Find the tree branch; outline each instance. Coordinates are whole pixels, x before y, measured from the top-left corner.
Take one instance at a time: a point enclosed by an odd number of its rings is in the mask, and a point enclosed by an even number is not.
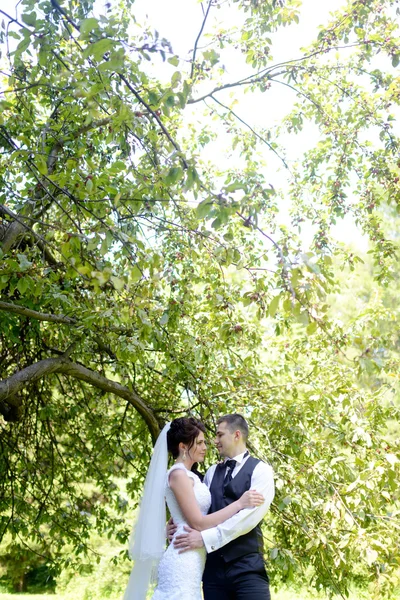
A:
[[[4,255],[12,248],[19,236],[27,232],[31,233],[38,247],[43,253],[46,260],[51,266],[56,267],[60,264],[49,251],[46,246],[47,242],[30,227],[23,222],[26,220],[34,220],[31,216],[26,216],[18,215],[5,206],[0,204],[0,215],[6,215],[12,218],[13,222],[6,227],[3,222],[0,225],[0,246]],[[29,241],[25,236],[25,240],[29,245],[33,245],[33,240],[29,239]]]
[[[89,369],[79,364],[73,362],[64,356],[42,360],[19,371],[4,380],[0,381],[0,403],[6,401],[8,405],[19,407],[21,404],[21,398],[17,395],[29,385],[51,374],[58,373],[83,381],[99,389],[116,395],[124,399],[139,413],[146,423],[154,443],[157,438],[160,430],[160,426],[153,411],[142,399],[135,391],[130,390],[126,387],[101,375],[97,372]]]
[[[197,37],[195,41],[193,52],[192,62],[190,78],[191,79],[193,80],[194,71],[195,65],[195,61],[198,43],[200,39],[204,29],[206,21],[208,17],[211,6],[212,6],[213,0],[209,0],[209,1],[203,20],[200,30]]]
[[[365,43],[366,42],[360,42],[341,46],[333,46],[329,48],[316,51],[308,55],[299,58],[286,61],[273,65],[235,82],[229,83],[216,87],[208,93],[196,98],[192,98],[187,101],[187,104],[193,104],[204,100],[212,96],[218,92],[226,89],[259,83],[265,80],[272,80],[276,77],[287,72],[288,68],[295,67],[297,63],[304,61],[320,54],[324,54],[333,50],[338,50],[356,47]],[[284,66],[284,70],[274,74],[273,71]]]
[[[60,5],[56,0],[51,0],[51,3],[53,7],[54,8],[65,17],[66,20],[78,31],[80,31],[80,28],[71,18]]]
[[[74,325],[78,322],[75,318],[62,315],[55,315],[48,313],[41,313],[37,311],[18,305],[11,303],[0,301],[0,310],[17,314],[28,317],[33,318],[40,321],[47,321],[57,323],[61,323],[69,325]]]
[[[54,168],[59,152],[62,148],[66,141],[71,139],[72,134],[75,138],[93,129],[102,127],[110,123],[112,117],[106,117],[97,121],[93,121],[87,125],[80,127],[76,132],[72,132],[68,135],[64,137],[57,140],[49,153],[47,162],[48,172],[51,174]]]
[[[16,241],[21,235],[27,231],[30,231],[36,235],[30,227],[23,222],[24,217],[13,212],[1,204],[0,213],[9,215],[14,220],[6,228],[3,224],[0,240],[0,244],[3,254],[6,254],[14,245]],[[33,210],[32,205],[28,205],[27,211],[29,215]]]
[[[246,122],[236,113],[229,107],[225,105],[211,95],[211,99],[218,104],[223,108],[229,111],[235,118],[249,129],[254,135],[256,137],[261,141],[266,144],[271,151],[273,151],[278,158],[283,164],[286,169],[290,171],[290,169],[286,161],[268,141],[257,132]]]
[[[180,154],[180,158],[183,165],[185,169],[188,169],[188,164],[184,157],[183,157],[181,149],[171,136],[158,116],[150,107],[146,102],[132,86],[123,75],[119,73],[119,77],[142,105],[145,106],[148,111],[156,121],[165,135],[172,145]],[[80,31],[79,27],[69,16],[59,4],[56,0],[51,0],[52,5],[59,13],[63,15],[70,24],[78,31]]]
[[[122,74],[118,74],[120,78],[134,95],[141,104],[146,107],[146,108],[159,125],[161,129],[174,148],[180,153],[180,158],[183,165],[185,169],[188,169],[188,164],[185,159],[182,155],[182,152],[179,146],[171,136],[158,116],[132,86]]]
[[[257,225],[251,222],[251,225],[273,244],[279,254],[280,260],[282,265],[282,269],[285,274],[287,279],[284,283],[285,286],[290,292],[293,299],[297,299],[289,277],[288,267],[290,267],[290,263],[285,257],[282,249],[276,241],[270,236],[266,233]],[[244,215],[237,211],[236,214],[246,223],[250,222]]]

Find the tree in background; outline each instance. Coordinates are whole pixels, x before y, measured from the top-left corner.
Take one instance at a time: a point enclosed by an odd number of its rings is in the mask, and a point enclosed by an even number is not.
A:
[[[303,55],[279,64],[273,62],[270,33],[298,21],[299,2],[231,2],[230,9],[240,14],[240,26],[208,33],[207,49],[200,49],[200,39],[220,1],[207,2],[190,62],[185,64],[156,32],[132,26],[132,2],[108,6],[103,16],[93,12],[92,2],[23,1],[19,18],[2,11],[3,77],[0,124],[1,225],[0,320],[2,381],[0,385],[2,535],[9,530],[16,540],[52,540],[54,557],[66,543],[73,545],[76,560],[89,551],[88,540],[92,527],[125,543],[130,528],[125,519],[127,501],[115,481],[128,478],[127,493],[137,498],[153,442],[166,419],[191,411],[204,420],[212,433],[215,416],[230,411],[242,411],[252,424],[252,448],[275,465],[278,493],[267,529],[271,568],[278,580],[313,566],[313,584],[345,594],[358,561],[364,577],[374,580],[379,597],[393,589],[398,562],[397,509],[398,450],[385,442],[386,422],[397,411],[385,386],[360,386],[360,372],[368,371],[373,349],[360,351],[371,332],[356,319],[361,346],[329,313],[329,294],[337,289],[335,264],[356,269],[359,257],[337,245],[331,235],[332,226],[349,214],[371,240],[375,278],[384,286],[395,276],[396,240],[382,226],[380,205],[397,206],[399,199],[398,139],[394,127],[399,100],[397,2],[354,0],[334,15]],[[286,88],[298,101],[276,131],[250,125],[237,111],[229,92],[241,90],[265,95],[277,85]],[[282,140],[301,131],[310,122],[319,130],[318,142],[295,165],[287,162]],[[237,81],[228,80],[223,65],[225,52],[236,52],[248,64],[248,75]],[[228,140],[232,161],[212,164],[206,152],[220,132]],[[281,191],[259,150],[266,148],[281,164],[290,185]],[[172,75],[166,84],[155,77],[152,61],[164,60]],[[380,372],[396,370],[397,353],[382,360]],[[309,248],[304,248],[300,230],[307,224],[314,234]],[[280,204],[289,207],[290,225],[280,225]]]
[[[32,550],[28,549],[26,544],[11,543],[9,538],[8,543],[4,548],[0,556],[0,582],[7,587],[13,592],[25,592],[29,589],[42,590],[40,589],[54,590],[55,586],[52,569],[52,559],[46,556],[46,547],[37,547]]]

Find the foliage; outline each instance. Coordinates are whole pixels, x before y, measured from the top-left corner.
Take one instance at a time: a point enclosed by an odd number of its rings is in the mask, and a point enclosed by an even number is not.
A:
[[[24,592],[29,588],[30,591],[54,590],[55,586],[54,569],[45,556],[47,548],[38,546],[33,549],[29,548],[24,544],[11,543],[10,536],[2,544],[0,559],[0,586],[14,592]]]
[[[205,52],[196,43],[188,67],[173,53],[170,43],[146,28],[133,27],[130,1],[109,7],[103,16],[93,12],[92,2],[22,1],[20,20],[3,13],[2,39],[6,48],[0,122],[1,227],[0,325],[2,381],[0,385],[2,534],[9,531],[15,539],[52,540],[52,555],[57,562],[65,543],[72,548],[64,563],[75,566],[87,552],[92,529],[125,543],[131,525],[126,521],[127,495],[121,493],[115,479],[127,478],[127,494],[137,500],[153,441],[165,419],[190,411],[204,419],[211,433],[216,415],[240,409],[251,421],[253,448],[275,465],[278,494],[268,524],[270,568],[277,582],[312,566],[313,585],[346,594],[356,561],[362,561],[362,577],[372,579],[379,597],[393,589],[398,561],[398,446],[389,448],[384,436],[388,419],[397,410],[384,399],[385,386],[365,387],[360,376],[397,367],[397,355],[377,361],[359,350],[387,315],[381,308],[345,327],[331,318],[327,296],[337,288],[335,263],[355,269],[360,258],[335,244],[330,228],[346,215],[351,215],[370,238],[376,280],[387,286],[395,274],[396,241],[383,227],[379,205],[397,207],[399,200],[398,141],[394,126],[399,101],[397,67],[399,44],[394,1],[352,1],[337,13],[301,57],[282,63],[273,63],[270,33],[298,21],[298,2],[231,1],[241,20],[238,27],[210,33]],[[266,94],[275,86],[286,86],[299,101],[276,132],[250,126],[236,113],[230,90]],[[312,122],[319,131],[319,139],[297,164],[288,165],[279,136],[297,133]],[[223,65],[225,54],[234,51],[245,60],[248,76],[236,82],[228,81]],[[262,147],[280,161],[291,185],[280,191],[259,152]],[[219,131],[229,142],[231,161],[212,165],[206,156]],[[159,60],[172,71],[167,83],[155,76],[152,62]],[[314,231],[310,249],[300,240],[303,222]],[[290,224],[282,226],[278,208],[283,200],[290,208]],[[201,25],[222,2],[210,0]],[[381,335],[372,353],[389,346]],[[191,117],[202,114],[199,126]]]

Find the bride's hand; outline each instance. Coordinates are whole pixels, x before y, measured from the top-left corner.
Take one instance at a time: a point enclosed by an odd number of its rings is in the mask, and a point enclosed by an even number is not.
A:
[[[242,495],[238,501],[240,506],[240,510],[244,508],[249,508],[259,506],[265,501],[264,496],[260,493],[255,490],[249,490]]]

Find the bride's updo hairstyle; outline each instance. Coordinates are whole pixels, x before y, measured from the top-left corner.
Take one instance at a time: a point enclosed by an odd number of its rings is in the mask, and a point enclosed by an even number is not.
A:
[[[174,459],[178,458],[179,454],[179,443],[187,444],[189,452],[201,432],[206,433],[205,425],[200,421],[192,417],[182,417],[173,420],[167,433],[167,446],[169,451]]]

